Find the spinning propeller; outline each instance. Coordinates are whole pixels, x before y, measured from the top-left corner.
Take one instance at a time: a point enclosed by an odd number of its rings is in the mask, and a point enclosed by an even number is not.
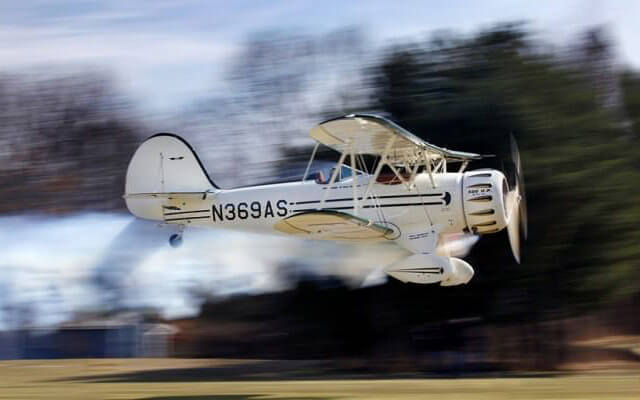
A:
[[[527,213],[525,189],[519,151],[515,137],[511,134],[510,141],[510,157],[505,166],[504,173],[509,184],[509,191],[507,192],[505,202],[508,221],[507,228],[510,246],[515,259],[519,264],[521,261],[521,254],[522,240],[527,238],[528,233],[527,220]]]

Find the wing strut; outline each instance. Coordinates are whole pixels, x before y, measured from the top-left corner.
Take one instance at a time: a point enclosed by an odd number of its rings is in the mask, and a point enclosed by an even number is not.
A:
[[[318,149],[320,145],[320,142],[316,142],[316,143],[312,152],[312,154],[308,163],[304,174],[302,178],[302,182],[304,182],[306,179],[308,175],[309,171]]]
[[[463,161],[458,171],[458,173],[460,173],[464,172],[464,171],[468,165],[469,161]]]
[[[357,191],[356,156],[357,152],[355,144],[349,140],[339,149],[340,157],[333,171],[327,188],[317,210],[323,209],[332,187],[335,183],[342,166],[349,155],[352,172],[352,188],[354,215],[358,215],[362,203],[367,200],[384,166],[387,165],[397,179],[401,182],[410,190],[414,187],[414,181],[421,166],[424,166],[433,188],[437,187],[435,174],[447,172],[447,158],[439,154],[433,158],[429,148],[423,148],[413,152],[404,152],[404,155],[399,157],[395,151],[391,155],[395,143],[398,136],[393,134],[388,140],[383,150],[380,154],[380,158],[363,195],[359,197]],[[314,148],[312,155],[302,180],[306,178],[320,142],[318,142]],[[462,161],[460,172],[465,169],[469,161],[465,158],[455,161]],[[397,168],[404,168],[409,174],[408,180]]]
[[[319,206],[320,209],[322,209],[327,198],[332,185],[334,184],[341,167],[344,162],[347,152],[342,152],[338,162],[337,161],[336,167],[333,172],[328,185],[327,189],[324,194]]]
[[[353,151],[353,147],[351,147],[350,155],[350,159],[352,172],[352,191],[353,197],[354,215],[357,216],[358,214],[359,206],[357,192],[357,176],[355,162],[355,156]]]
[[[365,192],[362,197],[365,201],[369,193],[373,187],[373,185],[376,181],[386,161],[388,154],[392,147],[394,143],[396,137],[392,136],[385,148],[377,165],[373,175],[370,180],[369,184]]]

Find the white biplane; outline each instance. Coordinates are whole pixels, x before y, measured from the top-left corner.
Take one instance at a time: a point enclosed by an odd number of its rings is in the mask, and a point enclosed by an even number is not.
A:
[[[127,167],[125,199],[128,209],[137,217],[179,225],[179,232],[169,238],[173,246],[181,244],[183,228],[189,226],[223,228],[297,236],[301,238],[342,241],[392,241],[414,254],[384,269],[386,273],[404,282],[437,283],[446,286],[468,283],[475,272],[462,258],[481,235],[498,232],[506,227],[514,257],[519,263],[521,236],[526,238],[526,210],[519,157],[515,143],[512,139],[513,178],[511,183],[501,171],[490,169],[464,171],[470,162],[485,157],[479,154],[453,151],[427,143],[389,120],[375,115],[353,114],[323,122],[311,129],[309,136],[317,142],[301,180],[225,190],[217,187],[209,177],[198,157],[186,141],[176,135],[163,133],[151,137],[141,144]],[[329,171],[312,171],[312,164],[320,144],[340,153],[338,163]],[[363,155],[378,157],[375,166],[369,174]],[[453,164],[458,165],[455,173],[447,170]]]

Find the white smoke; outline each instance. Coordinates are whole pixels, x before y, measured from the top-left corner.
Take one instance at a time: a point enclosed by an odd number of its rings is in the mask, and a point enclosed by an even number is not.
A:
[[[362,246],[338,245],[330,242],[304,241],[294,238],[258,235],[219,230],[189,229],[185,232],[183,245],[176,249],[169,246],[167,239],[173,228],[115,213],[88,213],[62,217],[38,216],[16,216],[0,217],[0,330],[23,325],[51,325],[70,319],[76,312],[138,307],[152,307],[159,310],[164,317],[172,318],[197,314],[200,305],[194,293],[221,296],[243,293],[252,294],[287,289],[292,283],[291,278],[298,271],[317,275],[326,274],[339,276],[357,288],[369,273],[400,258],[404,253],[393,246],[376,245]]]

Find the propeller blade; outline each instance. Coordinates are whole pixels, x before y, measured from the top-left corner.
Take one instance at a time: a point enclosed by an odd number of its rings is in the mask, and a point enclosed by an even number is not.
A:
[[[522,231],[523,238],[526,240],[528,236],[528,223],[527,214],[526,193],[524,179],[524,175],[522,170],[520,154],[516,139],[512,133],[510,137],[511,156],[515,164],[516,180],[520,196],[520,206],[519,210],[520,216],[520,227]]]
[[[509,211],[507,229],[510,245],[514,258],[519,265],[521,261],[521,248],[520,225],[520,197],[517,189],[508,193],[507,199],[509,204],[508,209]]]
[[[526,239],[528,234],[526,201],[524,181],[519,151],[515,137],[512,133],[510,136],[511,160],[513,169],[513,186],[507,197],[508,222],[507,229],[511,249],[516,262],[521,263],[521,245],[522,239]]]

